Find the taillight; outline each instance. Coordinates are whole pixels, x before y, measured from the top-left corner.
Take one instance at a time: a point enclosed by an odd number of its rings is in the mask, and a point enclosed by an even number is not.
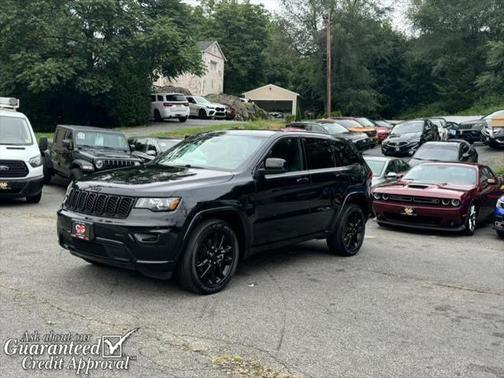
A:
[[[163,103],[164,108],[165,107],[167,107],[176,106],[174,104],[170,103]]]
[[[189,103],[184,103],[183,105],[188,107],[189,105]]]

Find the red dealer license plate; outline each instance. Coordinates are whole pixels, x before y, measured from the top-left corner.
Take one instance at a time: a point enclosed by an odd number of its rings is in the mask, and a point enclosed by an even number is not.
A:
[[[72,237],[88,241],[92,239],[92,224],[82,222],[78,222],[74,221],[73,223],[72,221],[72,228],[71,235]]]

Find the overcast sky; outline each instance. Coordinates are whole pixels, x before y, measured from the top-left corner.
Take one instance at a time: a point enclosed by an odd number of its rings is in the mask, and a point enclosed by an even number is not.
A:
[[[393,25],[398,29],[402,31],[407,31],[408,25],[405,13],[409,4],[410,0],[376,0],[385,6],[393,9],[392,20]],[[281,7],[281,0],[251,0],[252,3],[259,4],[263,4],[266,9],[272,12],[280,11]],[[197,0],[182,0],[182,1],[195,6],[198,2]]]

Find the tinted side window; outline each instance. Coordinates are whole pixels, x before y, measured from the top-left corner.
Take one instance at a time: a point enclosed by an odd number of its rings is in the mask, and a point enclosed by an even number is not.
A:
[[[298,138],[286,138],[279,141],[273,146],[268,155],[268,158],[280,158],[286,160],[286,169],[290,172],[303,170],[303,163],[299,140]]]
[[[342,143],[343,142],[332,141],[335,159],[335,163],[338,167],[351,165],[360,161],[358,156],[350,144]]]
[[[157,95],[157,101],[163,101],[163,96],[161,95]]]
[[[309,165],[309,169],[316,169],[331,168],[336,166],[336,162],[334,160],[333,147],[331,141],[322,139],[307,138],[305,141],[306,151]]]

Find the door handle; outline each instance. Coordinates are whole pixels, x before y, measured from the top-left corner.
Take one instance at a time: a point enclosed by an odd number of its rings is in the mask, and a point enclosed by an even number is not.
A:
[[[309,178],[307,177],[303,177],[296,179],[296,183],[300,183],[299,184],[303,183],[307,183],[309,182]]]

